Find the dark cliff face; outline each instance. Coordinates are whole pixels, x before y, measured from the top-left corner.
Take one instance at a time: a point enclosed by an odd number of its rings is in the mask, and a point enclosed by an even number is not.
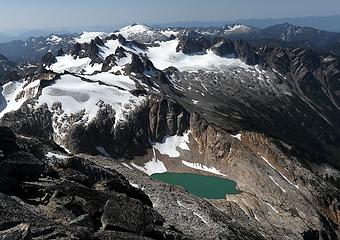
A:
[[[148,107],[146,106],[141,107],[136,113],[128,117],[128,121],[123,122],[119,122],[115,126],[115,112],[110,106],[106,105],[99,112],[97,116],[88,126],[76,125],[72,127],[66,135],[67,135],[64,141],[66,147],[75,153],[83,153],[100,154],[96,147],[103,147],[109,155],[117,157],[125,157],[130,158],[137,155],[143,155],[148,147],[149,145],[149,139],[148,122],[146,121],[148,114]]]
[[[189,123],[189,113],[182,107],[172,100],[164,98],[151,99],[149,104],[150,106],[149,119],[150,139],[152,141],[162,142],[165,136],[182,135],[188,129]]]
[[[97,63],[101,63],[102,61],[98,54],[99,54],[99,47],[97,47],[101,45],[97,45],[98,39],[97,41],[93,40],[92,39],[90,43],[81,43],[83,44],[78,43],[74,44],[70,51],[70,54],[75,58],[83,58],[87,57],[91,59],[92,60],[91,62],[92,64]]]
[[[211,48],[212,51],[219,56],[223,57],[226,56],[230,55],[235,53],[235,47],[233,41],[229,40],[221,39],[217,38],[216,40],[215,38],[214,44]]]
[[[74,239],[144,239],[143,236],[152,239],[188,239],[180,233],[162,226],[164,222],[163,217],[153,209],[151,201],[142,191],[131,186],[125,178],[114,170],[104,169],[84,159],[66,156],[62,159],[54,156],[45,156],[48,146],[44,146],[36,140],[30,139],[16,139],[15,135],[7,128],[0,127],[0,144],[1,148],[10,144],[11,148],[6,148],[5,156],[0,158],[0,201],[2,207],[0,211],[0,237],[6,237],[3,239],[69,239],[69,235]]]
[[[178,46],[177,46],[176,50],[177,52],[181,51],[186,54],[199,54],[211,47],[211,42],[204,36],[202,36],[194,32],[190,31],[184,35],[180,37]]]

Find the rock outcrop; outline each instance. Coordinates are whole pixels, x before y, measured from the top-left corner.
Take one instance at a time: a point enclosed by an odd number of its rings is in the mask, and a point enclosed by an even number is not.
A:
[[[115,171],[103,168],[81,158],[63,156],[59,154],[41,157],[30,153],[21,148],[6,153],[5,158],[0,160],[0,200],[1,204],[0,215],[0,239],[9,239],[105,239],[115,236],[120,236],[119,239],[139,239],[144,236],[153,239],[189,239],[173,230],[163,227],[164,220],[162,216],[153,209],[151,201],[142,191],[131,186],[125,178]],[[14,141],[13,133],[9,129],[1,128],[1,145],[8,140]],[[21,139],[21,144],[28,146],[31,139]]]
[[[211,46],[211,42],[204,36],[200,35],[193,31],[189,31],[184,34],[184,35],[180,37],[178,46],[177,46],[176,50],[177,52],[181,51],[186,54],[200,54]]]

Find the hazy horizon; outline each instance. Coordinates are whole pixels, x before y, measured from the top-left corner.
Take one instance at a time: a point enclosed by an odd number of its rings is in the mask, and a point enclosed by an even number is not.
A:
[[[168,1],[144,0],[145,1],[129,0],[118,0],[114,1],[110,0],[93,1],[85,0],[72,0],[74,1],[61,0],[53,2],[40,0],[27,0],[23,1],[13,0],[12,1],[3,3],[0,12],[0,32],[5,33],[13,33],[22,31],[54,29],[63,30],[70,30],[88,27],[103,26],[120,26],[136,22],[140,22],[148,24],[159,24],[179,22],[201,21],[205,22],[234,21],[240,19],[286,18],[324,16],[340,15],[340,2],[337,0],[326,0],[322,1],[314,0],[302,0],[298,1],[292,0],[283,1],[271,0],[231,0],[223,2],[219,0],[212,0],[208,1],[200,0],[192,0],[182,1],[178,0]],[[265,13],[262,9],[266,9]]]

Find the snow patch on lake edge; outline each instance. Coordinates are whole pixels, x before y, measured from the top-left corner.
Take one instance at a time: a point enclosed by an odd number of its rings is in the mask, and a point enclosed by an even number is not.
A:
[[[183,164],[188,167],[194,169],[203,171],[226,177],[228,176],[224,174],[220,172],[220,171],[213,167],[209,167],[199,163],[192,163],[184,161],[182,161]]]
[[[171,136],[165,137],[162,143],[152,143],[154,149],[157,149],[160,153],[164,155],[168,155],[169,157],[176,158],[180,157],[180,152],[176,149],[179,148],[185,150],[190,151],[190,149],[188,145],[189,141],[189,132],[183,134],[183,136]]]
[[[153,149],[153,157],[151,161],[145,163],[143,167],[138,165],[133,162],[130,163],[130,165],[139,170],[145,173],[150,176],[153,174],[158,173],[162,173],[167,172],[167,169],[162,161],[158,160],[156,154],[155,149]]]

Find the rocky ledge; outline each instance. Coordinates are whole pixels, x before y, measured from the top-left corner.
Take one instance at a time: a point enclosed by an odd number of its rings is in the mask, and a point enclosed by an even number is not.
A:
[[[101,167],[82,158],[69,156],[65,154],[54,154],[46,151],[58,150],[58,147],[50,143],[45,145],[34,139],[18,138],[7,128],[0,127],[0,147],[3,151],[0,157],[0,239],[7,240],[26,239],[94,239],[98,240],[111,239],[189,239],[173,227],[164,225],[165,219],[153,208],[152,203],[147,195],[139,189],[135,188],[120,174],[114,170]]]

